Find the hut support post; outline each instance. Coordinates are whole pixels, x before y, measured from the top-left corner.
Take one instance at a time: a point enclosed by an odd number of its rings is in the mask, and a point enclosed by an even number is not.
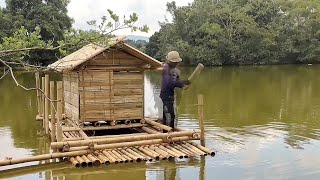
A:
[[[45,96],[46,94],[45,101],[45,113],[44,120],[45,128],[45,132],[48,136],[49,132],[49,98],[48,100],[49,94],[49,76],[47,73],[45,76]]]
[[[41,101],[42,115],[41,113],[42,119],[42,124],[43,128],[45,127],[44,120],[44,116],[45,112],[44,114],[45,106],[45,101],[44,103],[45,97],[44,93],[45,91],[45,77],[42,77],[41,80],[41,87],[42,91],[41,96]]]
[[[205,146],[205,137],[204,120],[204,112],[203,107],[204,105],[203,96],[204,95],[200,94],[198,96],[198,115],[200,130],[200,141],[202,146]]]
[[[56,125],[55,110],[54,103],[51,103],[51,118],[50,122],[51,128],[51,142],[55,142],[56,140]],[[50,81],[50,99],[55,99],[54,94],[54,86],[55,82],[54,81]]]
[[[58,99],[57,106],[57,120],[56,124],[57,124],[56,128],[58,129],[56,129],[57,135],[56,133],[57,141],[60,142],[62,141],[62,132],[63,134],[61,125],[62,117],[62,81],[58,81],[57,84],[57,101]]]
[[[36,84],[37,92],[36,90],[37,98],[37,103],[38,115],[39,117],[42,116],[42,112],[43,114],[42,110],[41,95],[41,91],[38,89],[41,89],[40,77],[39,72],[36,72],[35,75]]]

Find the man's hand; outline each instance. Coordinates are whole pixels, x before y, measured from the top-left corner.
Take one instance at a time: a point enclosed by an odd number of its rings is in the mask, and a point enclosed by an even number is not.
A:
[[[183,81],[184,85],[190,85],[191,83],[191,81],[187,80],[185,80]]]

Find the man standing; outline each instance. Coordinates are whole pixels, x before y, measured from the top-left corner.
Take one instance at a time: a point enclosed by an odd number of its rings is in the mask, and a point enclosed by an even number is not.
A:
[[[186,85],[190,85],[190,81],[186,80],[179,80],[180,72],[176,67],[182,60],[179,55],[180,54],[176,51],[170,51],[166,57],[167,61],[163,66],[162,77],[162,79],[160,97],[162,99],[163,105],[163,124],[171,127],[174,128],[175,115],[174,108],[174,91],[175,87],[182,88]]]

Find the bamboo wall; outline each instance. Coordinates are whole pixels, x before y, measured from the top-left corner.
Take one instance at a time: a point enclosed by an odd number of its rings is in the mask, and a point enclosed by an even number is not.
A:
[[[78,71],[79,75],[80,115],[80,120],[84,122],[89,122],[102,120],[105,121],[119,120],[134,119],[142,119],[144,116],[144,70],[137,70],[137,68],[145,64],[144,62],[135,57],[118,50],[111,49],[98,55],[86,63],[84,69]],[[116,69],[115,67],[132,67],[132,70],[121,71]]]
[[[71,72],[67,73],[64,73],[63,76],[63,82],[64,96],[64,100],[65,114],[69,119],[77,121],[78,119],[79,121],[79,82],[78,73],[76,72]]]

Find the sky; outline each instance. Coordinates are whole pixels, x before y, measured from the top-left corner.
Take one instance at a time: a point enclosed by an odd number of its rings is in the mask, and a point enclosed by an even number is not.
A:
[[[168,0],[71,0],[68,6],[68,15],[74,19],[73,27],[77,29],[88,29],[91,27],[87,25],[87,21],[100,19],[104,15],[108,15],[107,9],[111,9],[115,13],[121,17],[132,14],[134,12],[139,16],[138,25],[143,25],[145,24],[149,26],[150,30],[148,33],[134,32],[132,34],[130,30],[120,31],[119,30],[116,34],[130,35],[129,34],[145,36],[151,36],[154,32],[159,30],[158,21],[162,22],[166,19],[171,20],[170,15],[166,11],[166,4]],[[178,7],[187,5],[194,0],[175,0]],[[5,0],[0,0],[0,6],[3,7],[5,6]]]

